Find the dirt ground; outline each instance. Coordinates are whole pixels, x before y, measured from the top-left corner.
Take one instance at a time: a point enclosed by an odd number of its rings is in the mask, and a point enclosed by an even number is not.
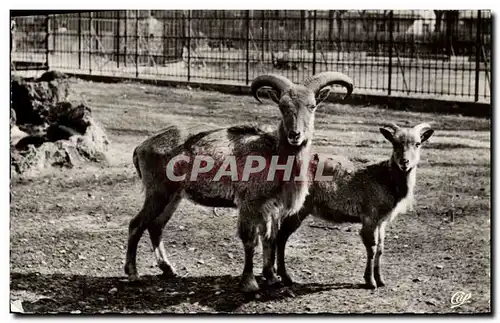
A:
[[[238,292],[238,282],[243,264],[243,249],[236,235],[236,211],[227,209],[214,214],[213,209],[183,201],[166,228],[163,237],[171,260],[181,277],[169,280],[160,278],[147,232],[142,238],[138,251],[138,269],[143,279],[138,283],[128,282],[123,271],[128,221],[140,210],[143,200],[140,184],[131,160],[133,148],[151,134],[171,123],[189,128],[208,123],[223,126],[255,121],[265,124],[277,124],[280,112],[273,104],[259,105],[249,96],[235,96],[183,88],[168,88],[131,84],[100,84],[73,80],[72,100],[88,102],[95,116],[105,127],[112,142],[107,166],[91,165],[87,167],[62,171],[50,171],[34,179],[12,179],[10,219],[10,271],[11,301],[20,300],[25,311],[42,313],[53,312],[93,313],[101,312],[150,313],[191,313],[214,312],[249,313],[413,313],[490,312],[490,220],[491,216],[490,199],[490,120],[447,115],[424,114],[389,110],[379,107],[355,107],[330,103],[318,109],[316,123],[315,150],[333,154],[344,154],[359,164],[376,162],[389,157],[392,148],[378,131],[380,122],[393,121],[406,126],[430,120],[437,132],[422,149],[422,160],[417,174],[416,211],[397,217],[388,229],[383,269],[388,285],[372,292],[361,288],[366,253],[359,237],[357,224],[334,225],[309,217],[292,237],[287,248],[287,263],[289,271],[300,284],[263,291],[251,297]],[[470,293],[470,299],[463,305],[451,308],[451,298],[457,292]],[[256,258],[256,274],[260,273],[262,260],[259,248]]]

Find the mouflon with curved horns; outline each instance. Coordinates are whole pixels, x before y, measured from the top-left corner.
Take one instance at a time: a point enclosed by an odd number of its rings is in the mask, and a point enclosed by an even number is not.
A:
[[[131,279],[137,279],[136,259],[137,245],[144,231],[148,229],[159,267],[167,275],[175,275],[175,270],[168,260],[165,248],[161,240],[163,229],[184,197],[198,204],[215,207],[235,207],[239,208],[238,233],[245,249],[245,261],[241,284],[242,291],[256,291],[258,286],[253,273],[253,259],[254,251],[260,235],[265,255],[275,254],[275,239],[281,219],[300,210],[309,191],[309,181],[263,180],[257,176],[247,181],[216,181],[211,173],[200,174],[195,180],[172,181],[167,175],[169,162],[181,155],[189,162],[177,164],[173,171],[195,170],[193,166],[200,166],[201,159],[208,158],[221,167],[229,165],[227,156],[234,156],[238,162],[255,155],[268,159],[275,157],[282,162],[292,156],[294,161],[309,157],[314,131],[314,115],[317,105],[328,97],[331,85],[340,85],[346,87],[348,96],[353,90],[352,80],[344,74],[332,72],[324,72],[309,78],[301,84],[295,84],[285,77],[272,74],[261,75],[252,81],[251,93],[260,102],[259,93],[266,91],[271,99],[278,104],[281,112],[281,119],[277,130],[269,131],[253,126],[236,126],[205,131],[187,137],[176,127],[171,127],[145,141],[135,149],[133,157],[134,164],[145,188],[145,200],[142,210],[130,221],[128,244],[125,271]],[[277,281],[275,273],[266,263],[264,275],[269,285]],[[294,169],[299,166],[293,164]]]

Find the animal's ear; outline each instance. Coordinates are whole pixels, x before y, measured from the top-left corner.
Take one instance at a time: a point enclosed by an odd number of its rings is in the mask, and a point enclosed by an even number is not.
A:
[[[421,134],[421,141],[422,143],[426,141],[431,137],[434,132],[434,130],[430,129],[427,130]]]
[[[394,139],[393,134],[390,130],[383,128],[379,128],[379,129],[381,133],[386,139],[392,143],[394,143]]]
[[[330,87],[326,87],[322,89],[316,94],[315,101],[316,99],[316,105],[318,105],[328,98],[328,97],[330,93],[331,89]]]
[[[277,104],[279,104],[280,100],[279,93],[275,90],[271,88],[264,88],[260,91],[267,94],[268,98],[275,102]]]

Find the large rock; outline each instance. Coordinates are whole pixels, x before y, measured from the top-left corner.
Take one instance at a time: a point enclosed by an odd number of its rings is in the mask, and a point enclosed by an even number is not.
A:
[[[36,80],[14,78],[12,82],[11,129],[11,166],[14,173],[26,175],[37,175],[43,168],[54,167],[62,167],[71,168],[79,164],[89,162],[106,162],[106,153],[109,141],[103,129],[92,117],[91,108],[83,104],[75,105],[66,101],[69,89],[65,76],[57,72],[48,72]]]
[[[11,154],[11,162],[12,170],[19,174],[27,176],[34,176],[40,173],[44,169],[52,167],[57,167],[72,168],[83,163],[92,162],[106,163],[106,157],[105,153],[109,143],[102,129],[96,124],[92,124],[87,130],[84,135],[73,135],[67,140],[58,140],[54,142],[45,141],[41,141],[39,137],[31,136],[23,138],[20,142],[27,139],[25,144],[18,144],[20,149],[15,149]]]
[[[87,105],[81,104],[75,107],[71,103],[67,102],[60,102],[49,111],[48,119],[49,123],[54,124],[63,125],[73,129],[79,133],[84,134],[86,130],[92,123],[91,110]]]
[[[69,94],[69,84],[66,78],[49,78],[45,76],[46,72],[37,80],[24,79],[20,77],[13,76],[11,80],[11,107],[16,113],[18,124],[26,124],[41,125],[48,122],[49,112],[60,102],[66,101]],[[43,79],[50,79],[50,81],[43,81]]]

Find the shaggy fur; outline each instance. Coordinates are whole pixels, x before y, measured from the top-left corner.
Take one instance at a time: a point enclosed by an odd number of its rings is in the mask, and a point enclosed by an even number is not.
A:
[[[194,182],[190,180],[193,161],[198,156],[209,156],[214,161],[215,171],[227,164],[226,156],[235,156],[239,177],[247,156],[261,156],[268,161],[274,156],[278,156],[278,164],[285,164],[288,157],[293,157],[296,161],[292,170],[294,174],[300,172],[301,167],[297,160],[305,159],[310,153],[314,129],[314,114],[316,106],[328,96],[330,90],[323,87],[337,83],[348,87],[348,94],[352,93],[352,81],[345,76],[337,73],[325,72],[313,77],[315,81],[311,87],[295,84],[281,76],[261,76],[253,81],[252,88],[255,97],[259,100],[257,92],[261,87],[270,87],[269,95],[278,105],[282,114],[282,119],[277,130],[270,132],[254,126],[238,126],[201,132],[190,136],[185,136],[175,127],[170,127],[163,132],[147,140],[137,148],[134,154],[134,163],[143,180],[146,196],[143,208],[136,217],[131,220],[129,227],[129,236],[125,271],[131,279],[137,279],[136,260],[137,244],[144,230],[148,229],[159,267],[168,275],[175,275],[175,270],[168,261],[165,249],[160,239],[164,227],[183,198],[187,198],[198,204],[215,207],[235,207],[239,208],[238,231],[245,250],[245,262],[242,278],[242,291],[256,291],[258,286],[253,273],[253,255],[259,236],[262,242],[265,258],[273,261],[264,263],[264,275],[270,285],[278,280],[273,271],[276,236],[282,219],[300,210],[308,193],[309,181],[283,181],[278,175],[273,181],[266,181],[262,176],[267,173],[269,166],[268,162],[263,171],[251,175],[248,181],[226,179],[218,181],[213,180],[214,172],[200,173]],[[166,175],[168,162],[175,156],[188,156],[189,162],[182,161],[175,164],[171,170],[177,176],[185,175],[185,181],[171,181]]]
[[[367,262],[364,276],[367,287],[372,288],[383,286],[385,283],[380,272],[380,263],[384,247],[385,227],[398,215],[412,209],[417,165],[420,158],[420,144],[426,141],[433,133],[428,124],[421,124],[411,129],[407,130],[392,126],[395,133],[381,127],[380,131],[393,145],[393,151],[391,159],[356,170],[339,164],[332,164],[325,166],[325,174],[334,176],[331,181],[322,181],[314,182],[311,186],[309,195],[303,207],[299,213],[284,220],[279,232],[277,241],[278,259],[278,273],[287,285],[293,282],[285,269],[285,246],[288,238],[300,225],[303,220],[310,214],[328,221],[336,223],[347,222],[362,223],[360,234],[367,251]]]

